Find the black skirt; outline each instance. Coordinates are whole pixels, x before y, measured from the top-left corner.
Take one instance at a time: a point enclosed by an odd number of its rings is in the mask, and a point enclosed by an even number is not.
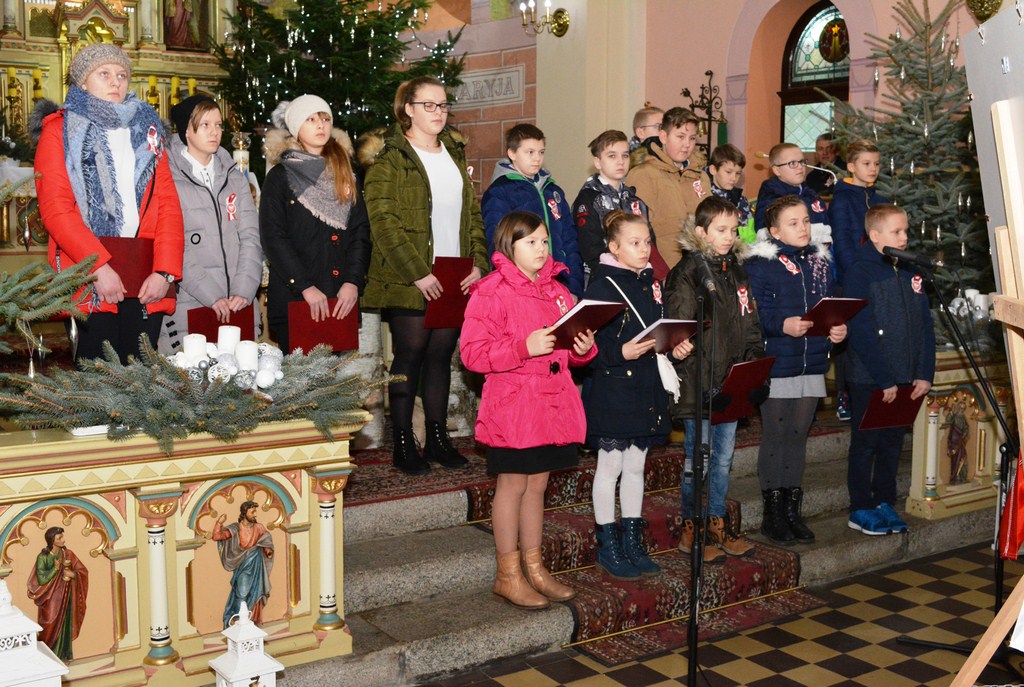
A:
[[[563,446],[551,445],[521,449],[488,447],[487,452],[487,471],[491,474],[511,473],[536,474],[576,466],[578,462],[578,456],[577,443]]]

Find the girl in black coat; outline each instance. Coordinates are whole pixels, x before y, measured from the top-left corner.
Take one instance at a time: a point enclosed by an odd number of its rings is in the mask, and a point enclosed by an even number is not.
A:
[[[350,160],[351,145],[345,133],[331,127],[332,117],[329,105],[317,95],[303,95],[292,101],[279,104],[272,117],[278,128],[267,133],[267,160],[277,165],[267,174],[260,205],[260,230],[263,247],[270,264],[270,281],[268,291],[268,322],[271,334],[285,352],[289,352],[288,303],[305,300],[315,323],[331,317],[342,319],[355,307],[366,280],[371,247],[368,217]],[[338,298],[333,308],[328,308],[328,299]]]
[[[598,544],[597,564],[614,577],[635,578],[642,573],[657,573],[660,569],[648,556],[642,544],[642,508],[645,458],[649,447],[665,443],[670,430],[669,395],[664,388],[652,340],[640,343],[632,341],[644,328],[665,316],[661,285],[654,277],[649,260],[652,246],[649,228],[644,218],[614,209],[605,216],[604,225],[609,252],[602,255],[592,274],[586,296],[591,299],[626,302],[627,309],[597,333],[598,353],[590,367],[590,376],[584,390],[588,444],[598,448],[598,464],[593,483],[593,496]],[[620,476],[621,539],[615,517],[615,485]],[[678,361],[693,350],[690,342],[682,342],[669,354]]]

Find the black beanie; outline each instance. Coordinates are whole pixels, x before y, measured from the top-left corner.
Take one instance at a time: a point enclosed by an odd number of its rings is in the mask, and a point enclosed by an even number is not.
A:
[[[216,103],[211,97],[201,94],[195,94],[183,100],[178,104],[171,108],[170,113],[171,120],[182,143],[187,145],[186,134],[186,130],[195,107],[199,104],[205,101]]]

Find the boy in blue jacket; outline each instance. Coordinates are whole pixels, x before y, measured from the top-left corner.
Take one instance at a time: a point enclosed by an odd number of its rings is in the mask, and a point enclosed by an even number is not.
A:
[[[765,234],[759,234],[759,238],[767,235],[767,224],[765,218],[765,211],[772,202],[784,196],[794,195],[800,198],[807,207],[811,223],[811,242],[830,244],[832,240],[825,204],[811,187],[806,184],[807,170],[803,152],[797,145],[784,142],[773,146],[769,152],[769,159],[774,176],[764,181],[759,190],[755,208],[755,228],[759,233],[764,228]]]
[[[847,379],[850,390],[853,429],[849,451],[848,486],[851,501],[849,527],[869,535],[881,535],[908,531],[907,525],[895,511],[897,468],[906,427],[868,430],[858,429],[873,392],[881,388],[884,402],[893,402],[899,385],[913,386],[911,396],[916,399],[928,393],[931,388],[935,366],[935,340],[932,319],[922,277],[911,267],[882,254],[884,247],[906,248],[908,237],[908,218],[904,211],[890,203],[869,208],[865,220],[869,242],[862,245],[845,277],[844,296],[868,299],[868,305],[850,320]]]
[[[827,214],[833,237],[833,249],[839,280],[843,279],[845,272],[849,270],[861,245],[866,242],[865,223],[866,212],[870,207],[891,202],[878,193],[875,184],[880,172],[880,152],[876,145],[864,139],[850,144],[847,149],[847,169],[852,176],[837,182],[832,201],[828,208]]]
[[[493,236],[498,224],[504,216],[513,211],[531,212],[543,218],[548,229],[550,253],[555,261],[562,263],[569,269],[559,277],[577,298],[582,296],[584,288],[584,272],[573,218],[564,191],[555,183],[548,170],[544,169],[545,140],[543,132],[535,126],[526,123],[513,126],[506,134],[507,159],[497,164],[489,187],[482,197],[482,209],[489,254],[494,252]]]

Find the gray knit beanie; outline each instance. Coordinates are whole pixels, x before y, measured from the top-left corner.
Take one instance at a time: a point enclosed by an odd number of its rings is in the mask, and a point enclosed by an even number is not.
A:
[[[116,64],[125,68],[130,74],[132,67],[128,55],[118,46],[107,43],[95,43],[87,46],[78,51],[73,58],[68,70],[71,83],[81,87],[90,74],[98,67],[105,64]]]

